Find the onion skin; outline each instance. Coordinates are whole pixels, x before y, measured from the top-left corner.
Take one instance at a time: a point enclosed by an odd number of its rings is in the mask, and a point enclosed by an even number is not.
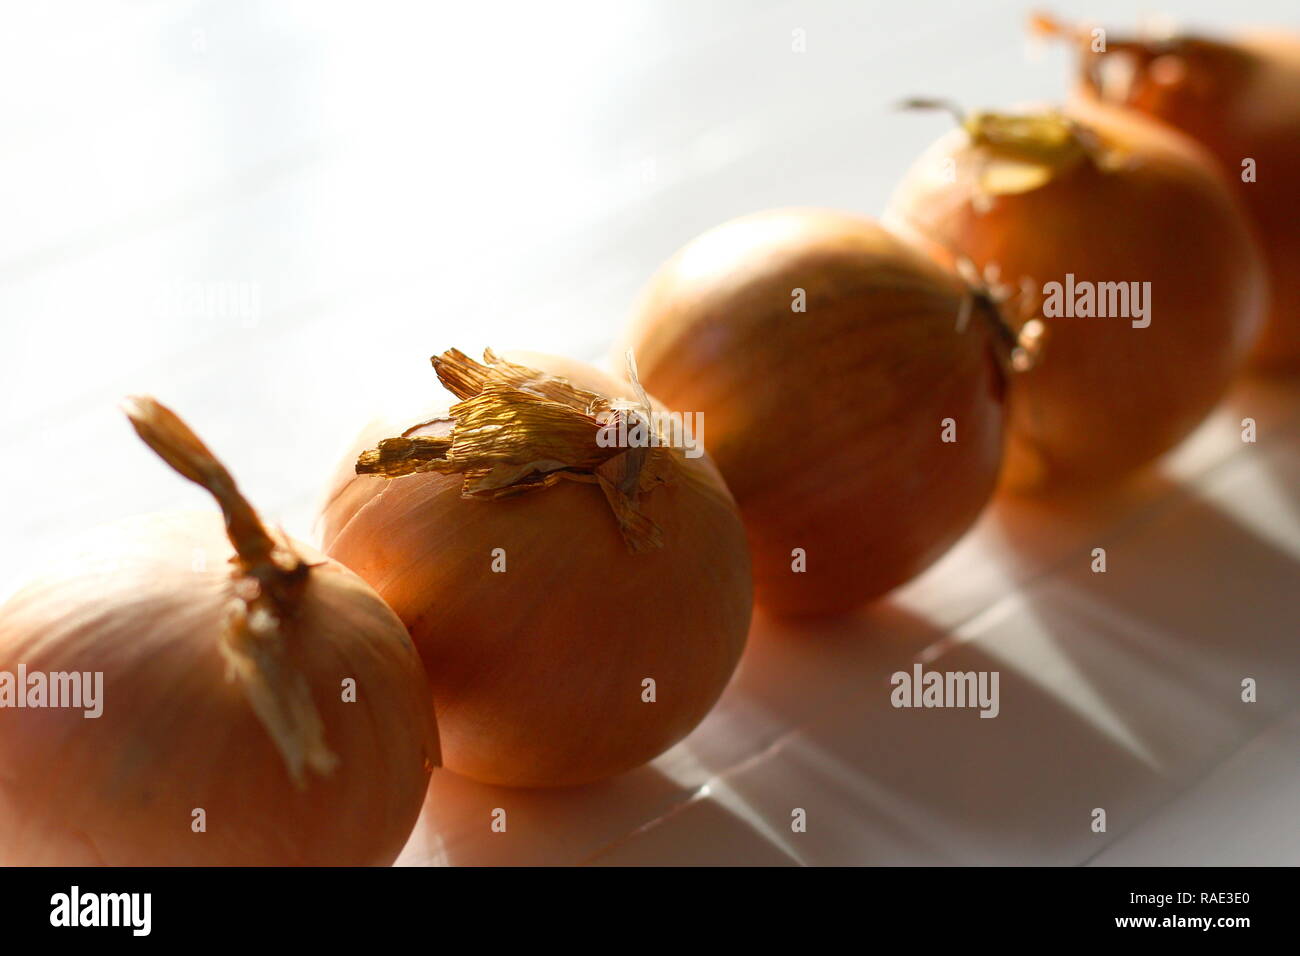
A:
[[[752,587],[744,536],[732,497],[708,458],[684,459],[679,480],[644,496],[644,512],[664,530],[662,549],[632,555],[598,486],[570,482],[495,500],[462,498],[462,476],[424,472],[391,479],[353,473],[358,452],[432,415],[426,412],[401,423],[374,423],[339,467],[320,521],[324,550],[368,580],[407,624],[429,672],[446,768],[486,783],[530,787],[579,785],[606,778],[646,763],[686,735],[703,719],[731,677],[743,648],[751,615]],[[531,355],[511,359],[608,395],[630,395],[627,386],[579,363]],[[505,549],[506,572],[491,571],[494,548]],[[656,680],[656,702],[642,702],[644,678]]]
[[[915,164],[891,200],[886,222],[984,270],[994,265],[1011,285],[1025,281],[1037,296],[1047,282],[1063,282],[1068,272],[1083,282],[1151,282],[1151,322],[1147,328],[1133,328],[1128,318],[1045,317],[1046,345],[1040,362],[1012,382],[1005,486],[1020,492],[1115,481],[1155,459],[1183,439],[1215,405],[1240,367],[1261,323],[1266,291],[1261,260],[1242,210],[1202,149],[1187,137],[1140,117],[1095,104],[1076,104],[1067,114],[1119,162],[1111,168],[1087,160],[1059,171],[1038,188],[979,199],[976,179],[961,174],[989,157],[962,129],[942,138]],[[939,175],[944,168],[959,170],[956,178]]]
[[[1076,96],[1083,100],[1099,100],[1156,118],[1195,138],[1213,153],[1248,211],[1259,237],[1269,274],[1270,304],[1265,324],[1252,356],[1255,365],[1271,370],[1300,370],[1300,176],[1300,39],[1293,35],[1257,33],[1226,42],[1191,35],[1153,42],[1123,41],[1108,54],[1097,54],[1084,47]],[[1105,56],[1128,56],[1137,71],[1125,90],[1102,84],[1098,69]],[[1256,182],[1242,181],[1243,162],[1247,157],[1256,161]]]
[[[396,859],[419,813],[428,779],[425,757],[437,761],[423,675],[400,621],[360,579],[333,561],[312,566],[293,626],[296,664],[313,689],[327,744],[341,762],[326,776],[312,775],[301,789],[293,784],[283,758],[237,681],[228,680],[219,641],[231,595],[233,549],[216,514],[149,515],[104,529],[57,573],[17,592],[0,610],[0,670],[104,672],[103,714],[90,720],[78,709],[0,709],[0,862],[9,865],[383,865]],[[357,680],[357,703],[341,702],[341,681],[348,676]],[[207,832],[191,832],[192,810],[205,809]],[[197,548],[205,555],[206,570],[191,570]]]
[[[627,339],[648,389],[674,411],[704,413],[706,445],[740,504],[753,554],[757,602],[784,617],[830,615],[851,611],[914,577],[944,553],[972,523],[994,488],[1002,448],[1003,380],[988,321],[976,313],[959,332],[956,320],[971,292],[952,274],[867,219],[820,210],[783,209],[734,220],[702,235],[678,252],[650,282]],[[957,442],[941,442],[941,420],[951,417],[957,422]],[[807,313],[791,311],[795,288],[806,290]],[[806,570],[794,571],[792,550],[806,552]]]

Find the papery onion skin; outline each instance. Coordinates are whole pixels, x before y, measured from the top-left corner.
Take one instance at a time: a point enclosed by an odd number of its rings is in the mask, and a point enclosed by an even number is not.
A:
[[[1068,273],[1088,282],[1150,282],[1150,325],[1135,329],[1127,317],[1044,317],[1047,341],[1040,362],[1012,382],[1004,486],[1017,492],[1041,492],[1065,486],[1090,486],[1122,479],[1176,445],[1211,411],[1242,364],[1261,323],[1266,293],[1261,259],[1242,210],[1204,152],[1192,140],[1142,117],[1094,104],[1078,104],[1066,112],[1112,167],[1086,160],[1055,172],[1044,185],[1022,192],[984,196],[970,171],[990,159],[986,148],[972,145],[966,130],[953,130],[919,159],[892,197],[885,222],[983,270],[995,268],[1008,284],[1026,283],[1036,308],[1041,308],[1046,282],[1064,282]]]
[[[1249,212],[1268,266],[1270,303],[1264,327],[1253,352],[1253,362],[1264,369],[1300,370],[1300,186],[1300,37],[1262,31],[1227,40],[1186,35],[1147,42],[1123,39],[1109,45],[1109,54],[1083,49],[1076,97],[1129,108],[1169,124],[1195,138],[1213,153]],[[1099,69],[1105,57],[1128,57],[1135,71],[1131,83],[1102,85]],[[1243,161],[1249,158],[1255,162],[1255,181],[1243,181]]]
[[[0,860],[7,865],[384,865],[396,859],[418,815],[428,778],[421,730],[429,724],[427,687],[401,623],[361,580],[334,561],[313,566],[294,629],[302,636],[295,661],[315,693],[327,744],[341,762],[328,776],[311,775],[302,790],[293,785],[282,757],[236,682],[229,681],[217,641],[229,602],[231,547],[216,514],[151,515],[109,527],[56,576],[26,587],[0,609],[0,669],[103,671],[103,716],[87,720],[79,709],[0,709]],[[344,678],[357,680],[357,703],[341,701]],[[192,810],[205,810],[207,833],[191,832]],[[205,570],[191,570],[197,552],[204,555]]]
[[[648,762],[690,732],[712,707],[736,668],[748,631],[753,591],[744,537],[732,497],[708,458],[683,459],[678,482],[654,489],[641,502],[646,513],[663,531],[664,547],[631,554],[599,486],[568,481],[492,501],[462,498],[462,476],[427,472],[391,479],[353,473],[358,452],[433,416],[432,408],[399,422],[377,422],[368,427],[340,465],[320,521],[324,550],[368,580],[407,624],[430,674],[446,768],[483,782],[520,787],[570,786],[608,778]],[[507,357],[605,395],[631,396],[629,386],[575,361],[516,353]],[[653,678],[657,700],[644,702],[642,681]],[[496,548],[504,549],[505,573],[491,570]]]
[[[18,591],[0,609],[0,672],[103,672],[102,715],[87,719],[83,709],[0,707],[0,863],[7,865],[386,865],[396,859],[416,820],[438,750],[428,691],[414,648],[398,618],[360,578],[302,544],[278,539],[311,564],[293,615],[285,620],[290,665],[306,680],[336,766],[324,773],[308,769],[298,784],[239,680],[231,680],[221,642],[235,594],[234,551],[218,514],[145,515],[96,530],[54,571]],[[343,680],[356,681],[356,702],[343,701]],[[194,832],[196,809],[204,811],[205,832]]]
[[[1003,372],[995,353],[988,317],[976,305],[959,331],[959,314],[971,305],[969,289],[952,274],[865,218],[819,210],[781,209],[734,220],[704,234],[679,251],[651,281],[627,339],[648,389],[675,411],[705,413],[705,442],[741,506],[754,559],[757,602],[784,617],[831,615],[855,609],[917,575],[945,552],[973,522],[994,488],[1001,453]],[[945,418],[956,421],[956,442],[941,441]],[[806,293],[806,312],[792,311],[796,288]],[[807,570],[796,570],[794,549],[803,549]]]

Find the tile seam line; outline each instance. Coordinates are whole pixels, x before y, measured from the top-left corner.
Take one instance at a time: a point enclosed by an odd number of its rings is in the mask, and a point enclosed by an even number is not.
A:
[[[1150,810],[1118,832],[1103,846],[1075,865],[1079,867],[1087,866],[1108,850],[1116,846],[1122,838],[1127,837],[1161,811],[1172,805],[1205,782],[1236,756],[1257,740],[1271,733],[1300,714],[1300,707],[1286,711],[1232,748],[1189,781],[1185,786],[1156,803]]]
[[[713,773],[702,783],[687,791],[664,812],[580,860],[577,865],[583,865],[623,844],[645,830],[652,829],[703,797],[704,791],[714,784],[743,771],[788,745],[792,738],[815,725],[851,697],[852,691],[846,691],[836,696],[795,727],[784,728],[757,751]],[[1122,540],[1160,514],[1167,512],[1182,498],[1191,498],[1193,489],[1204,480],[1211,479],[1215,472],[1225,468],[1249,449],[1238,449],[1211,465],[1186,483],[1179,483],[1131,520],[1123,521],[1107,530],[1103,537],[1106,541]],[[952,625],[944,638],[921,649],[918,655],[941,645],[956,631],[982,616],[1010,597],[1039,586],[1087,549],[1078,549],[1026,580],[1013,591],[968,614]],[[1225,759],[1259,735],[1252,735],[1210,768],[1209,774]],[[1177,799],[1183,790],[1153,807],[1147,816],[1156,813],[1167,802]],[[1275,725],[1270,723],[1258,733],[1265,733]],[[1087,860],[1075,865],[1087,865]],[[1279,720],[1287,719],[1285,713]]]

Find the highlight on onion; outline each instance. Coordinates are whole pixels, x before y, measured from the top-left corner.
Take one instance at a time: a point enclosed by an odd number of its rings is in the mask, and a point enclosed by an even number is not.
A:
[[[628,338],[648,388],[671,408],[704,413],[710,451],[740,505],[753,553],[757,602],[778,615],[829,615],[853,610],[912,578],[941,556],[975,519],[995,485],[1002,447],[1004,367],[1017,348],[990,298],[868,219],[823,210],[782,208],[733,220],[695,238],[660,268],[643,297]]]
[[[1261,259],[1241,208],[1203,150],[1187,137],[1142,117],[1094,103],[1078,103],[1067,112],[973,113],[918,160],[892,197],[885,222],[1020,290],[1023,313],[1040,315],[1048,342],[1038,363],[1016,378],[1009,393],[1009,433],[1004,484],[1020,492],[1114,481],[1148,463],[1183,439],[1215,405],[1246,356],[1262,320],[1266,284]]]
[[[515,786],[576,785],[613,776],[654,758],[688,733],[707,713],[732,675],[746,640],[752,604],[749,558],[734,501],[713,464],[683,432],[670,426],[631,372],[623,382],[576,362],[536,355],[511,361],[487,351],[482,364],[453,349],[432,359],[439,380],[458,400],[448,408],[368,428],[341,466],[322,514],[323,549],[368,580],[407,624],[428,669],[447,768],[480,781]]]
[[[396,859],[418,815],[439,745],[422,667],[403,625],[375,593],[348,569],[265,527],[222,465],[180,419],[153,399],[130,400],[126,411],[141,438],[179,473],[213,493],[224,515],[155,514],[107,526],[53,572],[20,590],[0,610],[0,861],[6,865],[380,865]]]
[[[1073,41],[1079,50],[1079,73],[1074,96],[1139,112],[1168,124],[1195,138],[1212,152],[1244,205],[1258,234],[1268,270],[1270,298],[1266,321],[1252,356],[1256,365],[1279,370],[1300,368],[1300,168],[1300,35],[1260,31],[1225,40],[1193,35],[1135,36],[1104,35],[1104,45],[1094,38],[1092,30],[1068,25],[1040,14],[1032,20],[1035,31]]]

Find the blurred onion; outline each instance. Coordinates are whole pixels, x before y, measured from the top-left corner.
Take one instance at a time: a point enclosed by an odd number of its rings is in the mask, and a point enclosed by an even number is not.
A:
[[[1012,383],[1005,483],[1019,491],[1114,480],[1154,459],[1184,438],[1216,404],[1241,364],[1260,326],[1265,296],[1263,266],[1243,213],[1204,151],[1190,139],[1139,116],[1094,104],[1079,104],[1068,113],[974,114],[920,157],[891,200],[886,222],[1020,289],[1023,305],[1033,313],[1045,303],[1048,283],[1150,282],[1149,326],[1136,329],[1130,317],[1044,316],[1047,342],[1040,362]]]
[[[1300,369],[1300,37],[1287,33],[1259,31],[1224,40],[1185,34],[1150,38],[1107,37],[1106,52],[1093,52],[1090,31],[1071,29],[1043,16],[1035,21],[1040,30],[1078,38],[1080,59],[1076,96],[1133,110],[1165,122],[1195,138],[1212,152],[1247,209],[1258,234],[1268,270],[1271,303],[1253,358],[1259,366],[1277,369]]]

